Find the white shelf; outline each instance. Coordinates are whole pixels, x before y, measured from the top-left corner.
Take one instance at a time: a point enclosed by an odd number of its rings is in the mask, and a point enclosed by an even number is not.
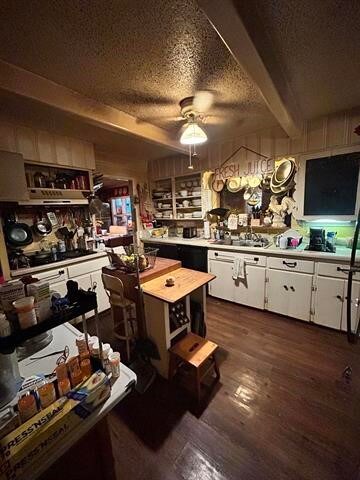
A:
[[[180,218],[178,217],[173,220],[182,221],[204,221],[202,217],[196,217],[184,218]]]
[[[201,206],[191,206],[187,207],[176,207],[176,210],[190,210],[188,209],[197,210],[201,210]]]
[[[201,198],[201,194],[199,195],[183,196],[179,196],[175,197],[176,199],[176,200],[193,199],[197,198]]]
[[[168,210],[172,210],[172,206],[168,207],[156,207],[156,210],[166,210],[164,211]]]

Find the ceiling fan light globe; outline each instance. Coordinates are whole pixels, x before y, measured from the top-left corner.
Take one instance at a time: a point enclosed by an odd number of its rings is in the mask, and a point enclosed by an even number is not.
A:
[[[196,145],[201,144],[207,141],[207,136],[204,130],[199,127],[200,126],[195,123],[189,123],[186,127],[182,134],[180,138],[180,143],[184,145]]]

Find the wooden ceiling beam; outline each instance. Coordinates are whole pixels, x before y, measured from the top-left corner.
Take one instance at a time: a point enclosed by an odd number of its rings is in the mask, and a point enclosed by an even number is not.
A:
[[[148,142],[164,146],[176,151],[185,152],[184,148],[177,139],[172,138],[166,130],[144,121],[140,121],[135,117],[112,107],[103,104],[47,79],[9,63],[0,60],[0,89],[37,101],[64,112],[81,118],[86,122],[113,131],[138,137]]]
[[[240,64],[259,89],[269,109],[287,134],[292,138],[300,136],[302,132],[303,122],[293,95],[279,68],[274,69],[272,64],[266,62],[266,58],[260,56],[259,51],[249,34],[239,13],[232,0],[197,0],[199,5],[236,61]]]

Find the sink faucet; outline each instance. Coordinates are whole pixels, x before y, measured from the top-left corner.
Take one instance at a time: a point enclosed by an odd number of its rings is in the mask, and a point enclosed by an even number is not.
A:
[[[253,235],[252,228],[252,227],[248,225],[247,228],[245,235],[245,240],[251,240]]]

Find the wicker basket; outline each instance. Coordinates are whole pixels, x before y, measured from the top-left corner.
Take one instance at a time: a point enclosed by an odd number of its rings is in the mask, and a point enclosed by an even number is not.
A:
[[[133,273],[137,271],[137,266],[139,266],[139,271],[141,272],[147,269],[153,268],[155,264],[157,255],[158,249],[149,247],[146,247],[139,249],[138,253],[134,253],[134,245],[129,245],[131,246],[124,247],[126,254],[117,254],[113,252],[107,252],[111,263],[115,267],[130,273]]]

